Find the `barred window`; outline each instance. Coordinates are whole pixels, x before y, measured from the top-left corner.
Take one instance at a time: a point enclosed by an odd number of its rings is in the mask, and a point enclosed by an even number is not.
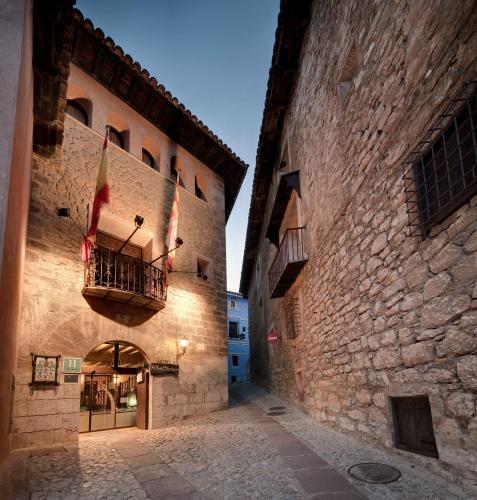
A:
[[[420,157],[413,162],[413,173],[417,206],[419,213],[422,236],[426,235],[434,225],[442,221],[477,192],[477,94],[474,92],[455,113],[445,115],[447,122]]]
[[[287,331],[287,338],[292,339],[296,338],[301,332],[301,327],[300,306],[298,297],[292,295],[285,306],[286,321]]]

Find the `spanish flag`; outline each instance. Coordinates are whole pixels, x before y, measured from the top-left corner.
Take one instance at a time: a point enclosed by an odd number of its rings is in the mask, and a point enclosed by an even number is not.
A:
[[[179,198],[179,178],[180,172],[178,174],[175,186],[175,192],[170,215],[169,223],[167,231],[166,242],[168,253],[166,264],[167,271],[172,273],[172,267],[175,250],[173,250],[177,245],[176,240],[177,236],[178,220]]]
[[[106,127],[106,132],[104,140],[101,160],[96,187],[91,220],[91,224],[86,235],[84,236],[80,251],[80,256],[84,263],[88,262],[91,256],[91,250],[93,246],[93,240],[96,235],[98,226],[101,208],[105,204],[109,203],[109,178],[108,155],[109,127]]]

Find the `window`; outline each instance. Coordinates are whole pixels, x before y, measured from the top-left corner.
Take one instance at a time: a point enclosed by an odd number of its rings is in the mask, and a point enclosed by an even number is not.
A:
[[[68,114],[82,123],[87,126],[88,124],[88,114],[84,108],[81,104],[74,100],[68,100],[66,107],[66,113]]]
[[[177,178],[179,177],[179,185],[184,188],[185,188],[184,182],[183,181],[178,170],[177,169],[177,159],[176,155],[171,157],[170,168],[170,177],[172,181],[177,182]]]
[[[246,332],[246,327],[243,327],[242,330],[244,332]]]
[[[296,398],[298,402],[303,402],[305,398],[304,387],[303,374],[301,370],[300,370],[295,373],[296,394]]]
[[[196,197],[197,197],[203,200],[203,201],[207,201],[205,196],[198,184],[197,177],[195,177],[195,193]]]
[[[136,258],[137,259],[143,261],[143,251],[142,247],[135,245],[129,242],[123,247],[124,241],[115,237],[102,232],[98,230],[96,237],[96,246],[113,252],[118,252],[119,249],[121,249],[121,254]]]
[[[357,48],[354,42],[349,51],[344,63],[339,80],[338,87],[338,93],[341,103],[344,104],[351,88],[352,82],[354,78],[358,72],[358,53]]]
[[[413,174],[422,235],[427,235],[432,227],[444,219],[477,192],[477,94],[474,90],[473,95],[455,112],[450,114],[449,121],[434,139],[430,146],[413,162]]]
[[[142,161],[149,166],[153,168],[155,168],[155,161],[151,153],[144,148],[142,150]]]
[[[234,367],[238,367],[239,365],[239,359],[238,355],[232,355],[232,364]]]
[[[232,308],[236,308],[236,301],[235,299],[231,299],[230,303],[230,307]]]
[[[395,441],[396,447],[402,449],[424,455],[438,458],[438,453],[433,428],[431,411],[428,396],[418,396],[416,397],[405,397],[391,398],[394,425]]]
[[[301,323],[300,306],[298,297],[294,296],[291,296],[288,301],[285,305],[285,310],[287,330],[287,338],[290,339],[296,338],[300,334],[301,328]]]
[[[238,323],[233,321],[229,321],[229,337],[232,338],[238,338]]]
[[[205,281],[209,280],[210,264],[207,260],[201,258],[197,258],[197,264],[196,262],[197,272],[197,277],[202,279]]]
[[[234,375],[232,375],[231,378],[231,382],[234,383],[237,381],[237,377]]]
[[[109,138],[112,143],[123,149],[124,149],[124,139],[121,133],[114,128],[114,127],[110,126],[109,129]]]

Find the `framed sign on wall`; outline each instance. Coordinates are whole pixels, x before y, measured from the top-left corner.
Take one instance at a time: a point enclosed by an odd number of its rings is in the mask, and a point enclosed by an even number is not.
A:
[[[37,385],[52,385],[56,386],[59,385],[57,380],[60,355],[38,355],[32,353],[32,382],[28,385],[32,386]]]

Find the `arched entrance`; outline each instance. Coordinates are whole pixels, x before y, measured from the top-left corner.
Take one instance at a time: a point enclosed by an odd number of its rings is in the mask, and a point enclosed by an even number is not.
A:
[[[80,413],[79,432],[87,432],[136,426],[143,429],[147,428],[148,374],[145,368],[147,361],[143,352],[136,346],[127,342],[115,340],[105,342],[92,349],[84,359],[81,380]]]

